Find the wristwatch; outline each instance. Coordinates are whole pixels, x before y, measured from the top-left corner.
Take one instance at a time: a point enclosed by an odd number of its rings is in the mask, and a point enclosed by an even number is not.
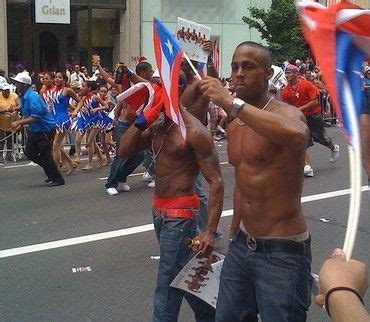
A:
[[[244,107],[245,103],[244,101],[238,98],[234,98],[232,103],[232,107],[229,116],[232,121],[235,117],[236,117],[238,112]]]

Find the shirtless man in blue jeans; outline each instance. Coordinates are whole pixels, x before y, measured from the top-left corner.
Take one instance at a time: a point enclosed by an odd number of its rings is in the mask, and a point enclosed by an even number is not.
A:
[[[244,42],[237,46],[231,62],[232,79],[236,92],[236,99],[214,78],[206,77],[201,80],[200,89],[205,96],[224,109],[232,121],[227,128],[228,150],[229,161],[235,168],[234,213],[232,224],[232,240],[223,265],[216,314],[216,321],[256,321],[259,313],[262,320],[270,322],[298,322],[306,320],[306,312],[310,304],[312,279],[310,273],[311,259],[310,238],[302,212],[301,204],[304,158],[309,136],[309,132],[303,113],[288,104],[270,98],[268,94],[268,81],[273,75],[270,53],[265,47],[253,42]]]
[[[194,255],[185,241],[196,236],[197,218],[199,211],[199,199],[195,191],[195,182],[200,170],[210,186],[207,223],[203,233],[196,237],[200,241],[199,250],[207,254],[211,252],[214,245],[217,228],[222,209],[224,188],[217,154],[212,137],[208,130],[202,125],[200,121],[182,107],[181,110],[187,133],[186,141],[184,143],[178,126],[167,117],[160,118],[155,122],[162,109],[163,102],[140,115],[136,118],[135,123],[123,135],[118,153],[123,158],[129,158],[136,153],[151,146],[155,157],[156,181],[152,211],[155,230],[160,250],[160,257],[154,303],[153,322],[176,322],[184,296],[194,312],[196,322],[213,322],[215,317],[215,310],[208,304],[191,294],[175,288],[170,288],[170,283],[190,259]]]

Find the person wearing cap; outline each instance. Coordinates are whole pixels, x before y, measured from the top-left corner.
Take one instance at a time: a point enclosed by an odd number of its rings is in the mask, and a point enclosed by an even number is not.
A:
[[[16,112],[19,108],[20,103],[17,94],[11,91],[11,87],[8,83],[0,84],[1,93],[0,96],[0,163],[4,163],[3,155],[4,145],[7,151],[6,156],[6,161],[12,161],[11,142],[11,126],[12,118],[15,117],[14,112]]]
[[[25,154],[29,159],[43,168],[47,176],[46,182],[54,186],[64,185],[65,182],[58,169],[52,155],[52,146],[55,133],[55,122],[53,116],[48,110],[45,104],[36,92],[31,89],[32,79],[27,73],[19,73],[12,79],[20,96],[20,110],[22,115],[22,119],[11,123],[12,132],[17,132],[22,126],[27,125],[28,127],[28,133],[25,150]]]
[[[339,146],[333,144],[332,139],[327,135],[321,115],[321,109],[318,100],[319,93],[317,87],[310,82],[298,76],[298,68],[294,65],[288,65],[285,70],[285,73],[288,83],[281,92],[283,101],[300,109],[306,117],[307,124],[310,130],[311,134],[310,140],[308,146],[312,146],[314,141],[319,143],[327,147],[331,150],[331,153],[329,161],[332,163],[336,162],[339,157]],[[308,151],[306,153],[304,172],[305,176],[311,177],[314,176],[314,172],[309,163],[310,163]]]

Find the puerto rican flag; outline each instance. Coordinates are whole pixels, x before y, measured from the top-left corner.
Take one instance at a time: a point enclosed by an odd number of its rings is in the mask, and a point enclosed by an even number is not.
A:
[[[147,109],[153,106],[157,106],[159,104],[163,104],[163,95],[161,86],[151,83],[143,82],[139,82],[117,96],[117,100],[123,101],[131,107],[136,113],[138,115]]]
[[[363,59],[370,56],[370,10],[365,10],[355,5],[345,1],[340,2],[329,7],[326,7],[314,2],[301,2],[297,3],[302,23],[303,34],[309,44],[314,55],[320,64],[324,80],[331,96],[331,100],[338,116],[341,118],[346,139],[353,147],[360,150],[360,143],[359,136],[355,134],[358,127],[358,120],[362,106],[361,75]]]
[[[185,142],[186,136],[186,131],[183,119],[179,107],[179,94],[180,96],[179,87],[180,66],[183,53],[181,47],[173,35],[159,19],[155,18],[153,20],[153,35],[154,47],[156,62],[158,67],[163,88],[164,103],[166,115],[175,123],[179,126],[181,134]]]

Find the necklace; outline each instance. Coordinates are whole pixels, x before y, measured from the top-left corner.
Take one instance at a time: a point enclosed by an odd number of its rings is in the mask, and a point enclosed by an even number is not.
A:
[[[166,130],[164,134],[159,148],[157,152],[158,153],[155,153],[154,146],[155,138],[157,133],[160,126],[160,124],[159,123],[154,133],[153,138],[151,143],[151,147],[154,154],[152,163],[156,160],[163,147],[164,143],[166,137],[169,132],[169,131],[173,126],[176,123],[172,123]],[[147,168],[150,168],[151,164],[150,166]]]
[[[263,110],[268,106],[271,101],[272,101],[273,97],[271,97],[267,102],[261,109],[262,110]],[[239,118],[237,122],[237,123],[239,126],[243,126],[247,124],[243,122],[242,122]]]

